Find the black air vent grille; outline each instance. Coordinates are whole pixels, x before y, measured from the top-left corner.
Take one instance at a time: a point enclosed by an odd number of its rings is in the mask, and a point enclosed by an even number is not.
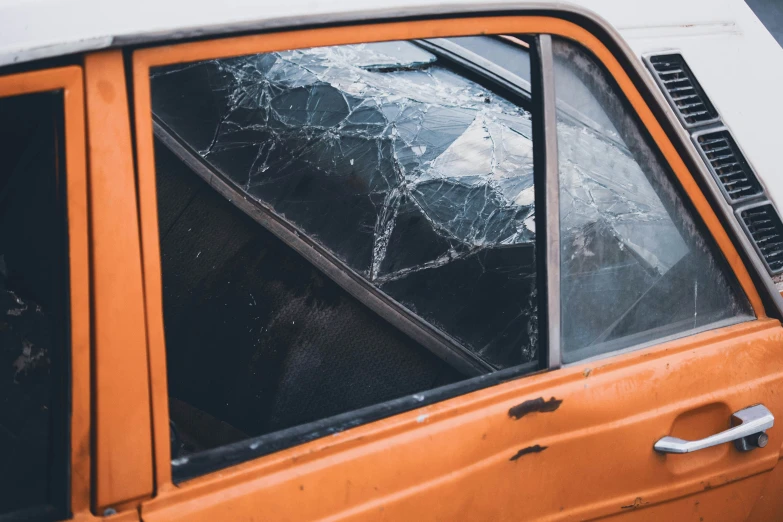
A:
[[[767,265],[770,272],[774,274],[783,271],[783,224],[771,203],[765,203],[739,211],[740,217],[755,245]]]
[[[762,194],[763,190],[756,176],[728,130],[726,128],[695,134],[694,139],[705,159],[712,173],[718,181],[730,203],[735,203]]]
[[[691,127],[711,123],[717,120],[719,115],[680,54],[664,54],[651,56],[648,61],[658,82],[669,97],[671,103],[686,127]]]

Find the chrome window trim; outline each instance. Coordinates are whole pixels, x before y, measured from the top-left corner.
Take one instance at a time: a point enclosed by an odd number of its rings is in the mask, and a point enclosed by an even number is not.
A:
[[[545,219],[544,228],[546,240],[545,258],[546,268],[547,340],[547,362],[549,370],[558,368],[562,365],[561,341],[560,248],[560,235],[559,172],[557,144],[557,129],[554,66],[551,35],[546,34],[538,35],[538,44],[537,49],[540,66],[541,106],[544,140],[543,154],[545,188]]]

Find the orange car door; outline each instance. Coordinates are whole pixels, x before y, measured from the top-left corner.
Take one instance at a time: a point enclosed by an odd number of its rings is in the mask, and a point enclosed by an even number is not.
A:
[[[772,419],[783,415],[782,335],[776,297],[755,271],[760,261],[731,224],[723,201],[646,76],[600,23],[568,10],[544,16],[524,11],[509,15],[395,21],[278,32],[134,50],[132,57],[139,201],[151,387],[156,496],[142,503],[143,520],[468,520],[589,519],[614,516],[655,520],[739,520],[767,516],[781,504],[764,488],[775,483],[783,433]],[[357,336],[329,345],[354,324],[290,320],[294,302],[324,313],[349,304],[372,310],[372,336],[392,326],[463,374],[442,387],[433,374],[415,392],[372,403],[378,388],[391,382],[386,363],[320,382],[351,358],[337,347],[365,345],[368,358],[379,338]],[[394,272],[383,263],[400,243],[383,231],[424,222],[452,242],[420,267]],[[529,64],[529,78],[474,42],[445,37],[528,34],[491,40]],[[689,449],[743,421],[758,423],[746,436],[683,454],[665,453]],[[479,266],[469,286],[429,271],[474,258]],[[312,263],[304,292],[269,303],[266,299],[303,281],[294,270]],[[354,235],[368,232],[375,242],[361,258]],[[357,128],[384,128],[357,146]],[[363,207],[387,209],[360,226]],[[315,393],[299,404],[293,399],[315,382]],[[269,392],[268,380],[275,381],[272,403],[254,402]],[[437,367],[436,359],[419,359],[410,368]],[[302,356],[322,345],[334,346],[314,359]],[[326,413],[296,417],[314,403]],[[521,345],[529,348],[511,354],[496,347]],[[355,407],[330,408],[349,395]],[[280,365],[282,376],[269,375],[270,361]],[[376,157],[395,165],[386,175]],[[392,41],[390,46],[339,46]]]

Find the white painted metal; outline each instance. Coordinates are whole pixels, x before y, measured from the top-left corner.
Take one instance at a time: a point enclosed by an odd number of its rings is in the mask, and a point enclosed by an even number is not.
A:
[[[783,50],[743,0],[648,0],[631,2],[612,0],[580,0],[580,4],[600,14],[618,30],[638,56],[650,52],[675,48],[682,53],[700,83],[737,139],[779,210],[783,211],[783,74]]]
[[[783,170],[780,159],[783,148],[781,125],[783,121],[783,51],[742,0],[577,0],[577,4],[595,11],[617,28],[637,54],[666,49],[680,50],[728,125],[733,131],[778,206],[783,208]],[[105,48],[125,41],[154,38],[156,34],[186,34],[213,33],[222,27],[238,25],[276,27],[295,25],[302,17],[332,19],[359,12],[361,18],[390,15],[422,8],[442,12],[474,6],[479,11],[488,4],[475,0],[390,0],[372,5],[365,0],[159,0],[135,0],[131,2],[104,0],[0,0],[0,66],[81,51]],[[524,6],[524,0],[492,0],[493,5]]]

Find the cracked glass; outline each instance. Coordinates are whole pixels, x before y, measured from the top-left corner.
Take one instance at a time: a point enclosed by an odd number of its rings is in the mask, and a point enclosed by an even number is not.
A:
[[[420,318],[496,370],[536,360],[538,348],[532,129],[530,113],[487,84],[474,81],[469,71],[413,42],[402,41],[284,51],[162,67],[151,72],[153,114],[157,123],[236,189],[236,197],[246,198],[284,219],[302,234],[327,250],[340,264]]]
[[[679,190],[671,182],[673,175],[650,143],[650,139],[609,76],[584,49],[563,39],[553,38],[560,190],[562,359],[567,363],[691,331],[751,319],[753,314],[748,301],[726,263]]]

